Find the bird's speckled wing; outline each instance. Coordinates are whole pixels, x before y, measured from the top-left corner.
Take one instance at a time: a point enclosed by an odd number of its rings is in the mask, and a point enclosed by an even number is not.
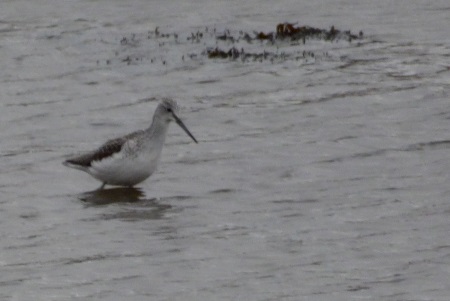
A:
[[[140,134],[143,131],[138,131],[133,133],[132,133],[125,136],[114,139],[109,140],[96,150],[83,155],[72,158],[65,161],[65,163],[82,167],[90,167],[92,163],[96,161],[100,161],[105,158],[109,157],[116,153],[120,152],[125,143],[130,139]]]

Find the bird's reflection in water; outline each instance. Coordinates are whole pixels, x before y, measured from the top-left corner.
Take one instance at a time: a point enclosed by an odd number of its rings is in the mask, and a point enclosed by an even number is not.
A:
[[[133,203],[145,200],[145,194],[141,189],[137,188],[127,188],[116,188],[96,190],[83,193],[79,197],[79,199],[92,205],[104,205],[116,203]]]
[[[156,198],[146,198],[145,194],[140,188],[112,188],[85,192],[78,197],[81,201],[85,202],[87,206],[103,206],[113,204],[117,205],[110,210],[101,214],[101,219],[121,219],[129,221],[148,219],[160,219],[164,217],[164,213],[172,206],[165,204],[160,204]]]

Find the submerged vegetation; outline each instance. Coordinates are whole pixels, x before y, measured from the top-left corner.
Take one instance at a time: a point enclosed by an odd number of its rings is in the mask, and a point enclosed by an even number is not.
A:
[[[329,55],[325,47],[308,47],[309,44],[315,41],[319,42],[334,43],[342,42],[349,43],[355,42],[359,43],[365,38],[362,30],[356,35],[349,30],[343,31],[332,26],[328,30],[309,26],[299,26],[295,23],[278,23],[274,31],[266,32],[260,30],[250,32],[242,30],[234,31],[227,29],[220,32],[215,28],[206,27],[195,32],[187,33],[162,33],[159,27],[142,35],[134,34],[120,38],[120,49],[115,51],[115,57],[107,60],[107,65],[116,60],[128,64],[138,64],[144,61],[155,63],[169,64],[176,60],[200,60],[204,58],[218,60],[240,61],[245,62],[256,61],[260,62],[267,61],[271,62],[307,60],[328,57]],[[169,55],[169,53],[177,53],[177,55]]]

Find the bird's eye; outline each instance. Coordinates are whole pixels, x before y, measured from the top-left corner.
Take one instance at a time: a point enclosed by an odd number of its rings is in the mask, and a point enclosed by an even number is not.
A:
[[[170,108],[165,109],[168,111],[166,112],[170,112],[168,113],[172,112],[172,109]]]

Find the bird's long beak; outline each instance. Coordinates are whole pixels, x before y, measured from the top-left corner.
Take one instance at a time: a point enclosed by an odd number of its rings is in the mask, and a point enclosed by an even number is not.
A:
[[[198,142],[194,136],[191,133],[178,116],[176,116],[176,114],[172,112],[172,114],[177,124],[195,141],[195,143],[199,143]]]

